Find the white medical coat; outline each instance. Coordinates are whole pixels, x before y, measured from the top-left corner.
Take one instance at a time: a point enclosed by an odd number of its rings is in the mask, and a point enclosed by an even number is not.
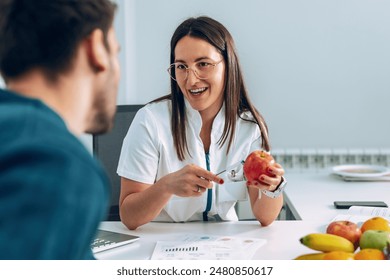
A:
[[[192,109],[186,101],[187,123],[187,129],[186,133],[190,155],[183,162],[178,159],[174,146],[170,121],[171,117],[171,100],[159,102],[148,104],[138,111],[124,139],[117,171],[118,175],[132,180],[147,184],[153,184],[163,176],[176,171],[188,164],[195,164],[206,169],[206,161],[204,147],[199,135],[202,123],[201,117],[198,111]],[[210,171],[216,173],[240,161],[244,160],[251,151],[261,149],[260,131],[257,124],[238,118],[234,138],[229,153],[227,153],[227,142],[221,147],[218,142],[224,129],[224,105],[213,122],[211,137],[211,144],[209,149]],[[243,178],[242,164],[235,169],[236,177],[231,181],[230,170],[221,175],[224,179],[225,183],[221,185],[213,183],[212,207],[208,213],[210,217],[217,214],[223,220],[238,220],[234,207],[238,200],[245,200],[248,196],[246,184]],[[202,220],[202,214],[206,208],[207,200],[207,191],[201,197],[185,197],[173,196],[154,221],[182,222],[187,221]],[[240,116],[245,119],[254,119],[249,111]]]

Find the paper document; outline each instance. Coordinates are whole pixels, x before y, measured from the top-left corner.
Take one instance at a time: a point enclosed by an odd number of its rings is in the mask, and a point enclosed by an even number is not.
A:
[[[377,207],[357,206],[351,206],[348,210],[346,214],[341,214],[336,216],[332,221],[334,221],[347,220],[358,224],[363,222],[373,217],[378,216],[383,217],[387,219],[390,219],[390,209],[386,207]]]
[[[248,238],[244,237],[223,236],[201,235],[184,235],[173,241],[158,241],[151,258],[153,260],[221,260],[236,259],[251,259],[258,249],[266,243],[265,239]]]
[[[390,209],[386,207],[369,207],[355,206],[351,206],[348,210],[349,213],[356,215],[360,215],[377,216],[385,217],[390,218]]]

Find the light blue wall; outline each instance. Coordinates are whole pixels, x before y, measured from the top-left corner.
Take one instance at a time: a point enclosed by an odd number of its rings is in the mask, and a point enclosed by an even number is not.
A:
[[[122,51],[120,55],[122,74],[118,104],[133,104],[144,103],[169,92],[169,79],[166,70],[169,60],[169,40],[176,26],[189,16],[208,15],[222,22],[230,31],[235,39],[239,55],[251,97],[265,117],[269,127],[273,149],[298,148],[390,148],[390,1],[384,0],[227,0],[117,0],[119,7],[115,24]]]
[[[166,70],[169,60],[169,41],[174,30],[181,21],[190,16],[208,15],[222,22],[231,32],[235,40],[248,87],[253,101],[264,115],[269,125],[271,140],[274,148],[381,148],[390,146],[390,44],[390,1],[381,0],[248,0],[244,1],[230,0],[198,0],[194,1],[172,0],[118,0],[120,7],[125,1],[132,10],[123,12],[133,19],[125,28],[128,35],[124,52],[130,52],[133,59],[127,61],[126,69],[131,75],[124,74],[123,83],[132,84],[121,99],[121,103],[144,103],[169,92]]]

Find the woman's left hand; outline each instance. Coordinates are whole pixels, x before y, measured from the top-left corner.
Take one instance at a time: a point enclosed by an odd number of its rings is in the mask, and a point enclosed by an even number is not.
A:
[[[285,172],[283,168],[280,164],[276,163],[275,164],[269,167],[268,168],[267,172],[273,176],[264,174],[260,176],[257,180],[251,181],[247,181],[247,186],[249,187],[256,188],[262,190],[274,191],[278,186],[281,182],[283,176]]]

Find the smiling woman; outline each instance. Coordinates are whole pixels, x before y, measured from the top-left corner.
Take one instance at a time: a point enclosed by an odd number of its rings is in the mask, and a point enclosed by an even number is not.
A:
[[[219,51],[212,45],[202,39],[196,38],[189,36],[184,36],[177,44],[175,50],[175,64],[178,64],[178,71],[175,71],[178,86],[180,87],[180,90],[193,109],[197,110],[201,115],[203,120],[212,120],[220,109],[224,100],[223,92],[225,81],[225,63]]]
[[[133,229],[150,221],[163,221],[178,222],[200,220],[238,220],[234,207],[238,200],[245,200],[249,197],[254,215],[263,226],[273,222],[281,210],[283,197],[261,196],[259,190],[274,191],[282,181],[284,170],[279,164],[275,163],[270,166],[271,176],[264,175],[247,183],[243,177],[239,180],[233,180],[224,174],[219,176],[214,174],[244,159],[254,150],[270,150],[267,127],[263,118],[250,101],[243,79],[232,36],[222,24],[209,17],[188,18],[177,27],[171,39],[170,65],[168,70],[171,80],[171,93],[148,104],[138,112],[124,140],[117,173],[121,176],[120,212],[122,221],[128,228]],[[242,164],[233,171],[242,174]]]

